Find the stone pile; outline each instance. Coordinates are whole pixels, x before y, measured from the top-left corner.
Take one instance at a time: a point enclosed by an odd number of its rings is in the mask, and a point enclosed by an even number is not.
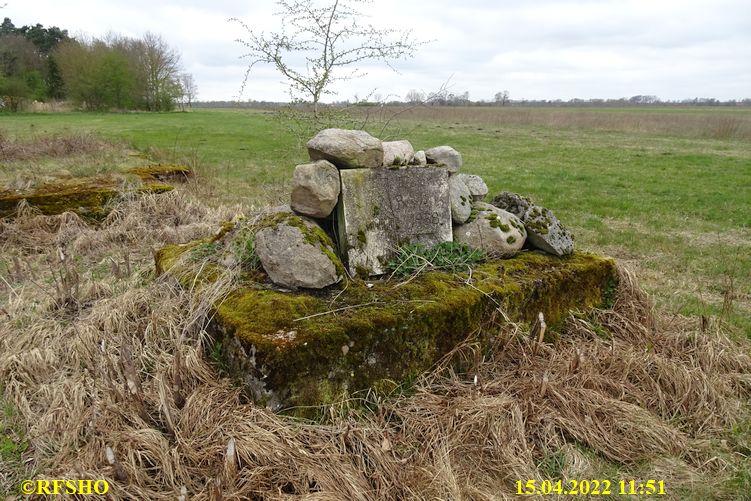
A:
[[[261,262],[272,281],[286,287],[321,288],[334,284],[343,278],[343,262],[349,274],[367,277],[386,273],[386,264],[400,245],[418,243],[430,247],[440,243],[453,241],[465,244],[494,258],[511,258],[526,245],[560,257],[573,253],[573,238],[550,211],[517,194],[504,192],[496,196],[490,204],[484,202],[489,188],[479,176],[459,172],[463,165],[462,155],[453,148],[445,145],[416,152],[408,140],[382,141],[361,130],[325,129],[321,131],[306,144],[311,162],[296,166],[293,177],[290,205],[286,216],[277,219],[273,230],[263,234]],[[323,235],[321,227],[328,228],[331,239],[309,237],[311,230]]]

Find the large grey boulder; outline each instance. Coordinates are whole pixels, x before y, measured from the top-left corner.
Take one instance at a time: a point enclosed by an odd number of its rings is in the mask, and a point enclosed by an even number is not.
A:
[[[466,184],[461,179],[454,175],[451,175],[448,180],[449,186],[449,197],[452,221],[455,224],[462,224],[468,221],[471,214],[472,206],[472,196],[470,191]]]
[[[320,289],[339,282],[343,278],[344,269],[339,259],[335,254],[331,240],[315,222],[289,212],[279,212],[268,215],[257,225],[258,229],[255,236],[255,250],[264,270],[275,284],[292,289],[303,288]]]
[[[492,205],[513,213],[523,222],[528,233],[528,241],[530,245],[545,252],[559,256],[570,255],[574,250],[573,236],[549,209],[535,204],[531,199],[512,192],[502,192],[494,197]]]
[[[408,169],[350,169],[340,171],[342,185],[341,200],[337,207],[337,225],[339,236],[340,254],[345,258],[351,274],[364,275],[378,275],[386,272],[386,265],[400,245],[411,243],[419,243],[428,247],[452,240],[451,212],[449,202],[448,174],[445,168],[427,167],[413,167]]]
[[[460,153],[450,146],[439,146],[425,150],[425,155],[428,163],[441,165],[446,167],[450,173],[458,172],[462,165],[463,161]]]
[[[459,173],[452,176],[458,178],[467,185],[474,201],[482,201],[488,193],[488,188],[481,176]]]
[[[522,223],[515,215],[483,202],[475,202],[472,207],[472,215],[467,223],[454,228],[454,241],[466,244],[472,248],[482,251],[492,257],[501,258],[513,257],[524,245],[527,234]]]
[[[397,141],[386,141],[382,142],[382,145],[384,153],[383,166],[399,166],[408,165],[411,161],[414,155],[414,149],[410,142],[406,140],[401,140]]]
[[[340,191],[340,185],[339,172],[334,165],[324,159],[315,162],[296,166],[293,176],[291,199],[291,208],[297,213],[316,218],[324,218],[330,215],[337,203]]]
[[[361,130],[349,130],[332,128],[322,130],[306,144],[311,160],[328,160],[340,169],[359,168],[379,168],[383,166],[383,148],[380,140]]]

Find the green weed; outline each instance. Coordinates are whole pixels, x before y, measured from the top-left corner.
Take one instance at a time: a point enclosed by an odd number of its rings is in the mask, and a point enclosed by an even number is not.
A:
[[[399,247],[394,258],[387,263],[387,269],[392,271],[392,276],[405,277],[427,270],[466,271],[468,267],[481,263],[485,258],[483,253],[466,245],[453,242],[444,242],[430,248],[420,244],[410,244]]]

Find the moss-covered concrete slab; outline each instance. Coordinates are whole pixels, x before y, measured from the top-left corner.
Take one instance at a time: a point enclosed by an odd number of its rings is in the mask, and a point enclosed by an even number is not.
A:
[[[411,379],[426,370],[489,319],[499,307],[514,321],[530,322],[542,311],[549,325],[554,325],[574,310],[584,310],[604,304],[615,286],[616,268],[612,259],[586,253],[561,258],[534,252],[524,252],[514,258],[489,262],[474,268],[471,276],[430,271],[402,285],[392,281],[351,281],[344,289],[318,293],[284,292],[257,286],[238,288],[216,306],[211,329],[221,347],[221,355],[234,376],[241,379],[254,400],[275,410],[330,403],[358,391]],[[157,268],[168,269],[179,254],[191,248],[173,246],[157,253]],[[298,408],[293,413],[307,414]]]
[[[15,214],[18,203],[24,200],[31,206],[48,215],[60,214],[64,212],[74,212],[87,219],[94,220],[101,220],[108,214],[110,209],[108,203],[125,192],[132,191],[147,193],[160,193],[172,190],[173,186],[156,181],[139,183],[133,186],[124,187],[124,180],[111,176],[62,179],[41,185],[28,190],[19,191],[0,188],[0,217],[10,217]]]
[[[131,168],[126,172],[139,176],[143,181],[148,183],[156,181],[179,182],[185,181],[193,177],[193,171],[188,167],[183,165],[162,163],[140,166]]]

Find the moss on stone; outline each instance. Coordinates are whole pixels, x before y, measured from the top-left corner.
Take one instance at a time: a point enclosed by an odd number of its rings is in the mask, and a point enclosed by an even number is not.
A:
[[[90,221],[96,222],[102,220],[110,211],[110,203],[119,197],[124,191],[121,186],[123,180],[110,176],[98,176],[82,178],[67,178],[47,183],[29,190],[22,191],[0,190],[0,217],[9,217],[14,215],[19,202],[26,200],[29,205],[37,209],[43,214],[50,215],[60,214],[64,212],[73,212]],[[151,182],[130,189],[138,193],[161,193],[174,189],[171,185],[158,182]]]
[[[513,235],[509,235],[507,239],[506,240],[508,244],[514,244],[512,243],[516,242],[516,238]]]
[[[193,172],[188,166],[164,163],[157,164],[134,167],[127,170],[127,172],[136,175],[145,182],[163,181],[165,180],[176,181],[185,180],[193,176]]]
[[[346,393],[371,387],[385,380],[399,381],[418,375],[479,327],[500,304],[510,319],[531,323],[541,311],[552,329],[572,310],[584,310],[601,304],[605,299],[605,292],[616,276],[614,261],[584,252],[561,258],[526,251],[514,258],[486,263],[474,269],[472,288],[456,275],[439,272],[426,273],[396,289],[391,283],[375,281],[369,288],[360,280],[351,281],[345,291],[334,294],[287,293],[249,288],[238,289],[218,306],[213,330],[220,338],[230,337],[239,339],[246,353],[252,353],[257,382],[278,397],[281,407],[324,404]],[[247,361],[229,360],[230,367],[247,369]]]

